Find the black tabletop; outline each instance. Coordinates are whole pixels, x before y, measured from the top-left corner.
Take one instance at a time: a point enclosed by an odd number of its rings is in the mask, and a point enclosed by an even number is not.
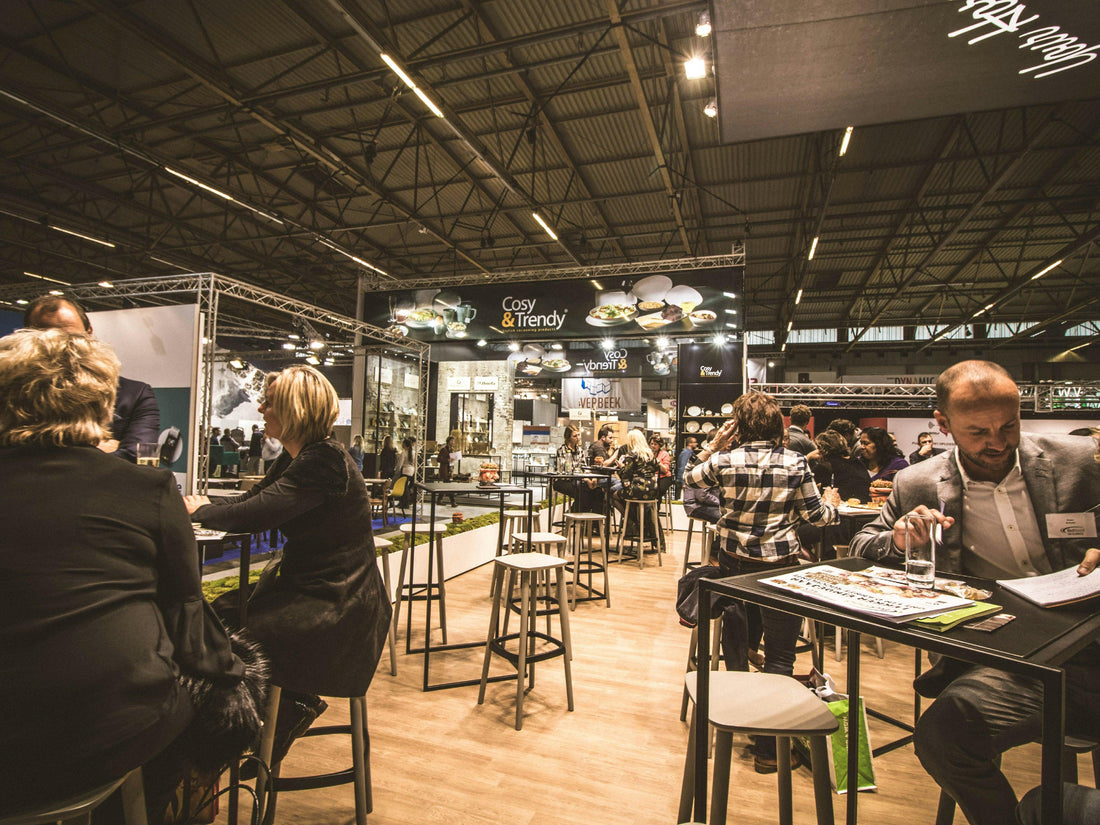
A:
[[[1100,636],[1100,599],[1054,608],[1043,608],[1028,602],[990,581],[964,576],[952,576],[992,592],[991,602],[1002,606],[1002,611],[1016,616],[1015,620],[992,632],[984,632],[962,625],[945,632],[929,630],[909,623],[893,624],[779,589],[759,581],[791,570],[774,570],[721,579],[705,580],[707,588],[770,607],[837,624],[847,628],[979,663],[1010,667],[1013,661],[1055,666]],[[860,570],[873,563],[861,557],[819,562],[852,571]]]
[[[417,482],[416,487],[431,493],[442,493],[446,494],[457,493],[500,492],[528,492],[530,488],[511,484],[499,484],[483,485],[473,482]]]

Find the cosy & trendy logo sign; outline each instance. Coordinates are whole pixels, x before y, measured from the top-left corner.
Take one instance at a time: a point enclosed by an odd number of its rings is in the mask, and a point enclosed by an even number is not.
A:
[[[500,325],[504,330],[519,332],[555,332],[560,330],[567,318],[568,308],[554,309],[549,312],[536,312],[538,299],[507,296],[501,302],[502,313]]]

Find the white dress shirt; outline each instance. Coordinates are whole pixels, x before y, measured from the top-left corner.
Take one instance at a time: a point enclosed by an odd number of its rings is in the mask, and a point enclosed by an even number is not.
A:
[[[1052,572],[1045,551],[1036,517],[1021,470],[1018,453],[1014,465],[1001,482],[988,482],[969,479],[955,448],[954,457],[963,481],[963,511],[962,518],[963,566],[967,573],[991,579],[1015,578]]]

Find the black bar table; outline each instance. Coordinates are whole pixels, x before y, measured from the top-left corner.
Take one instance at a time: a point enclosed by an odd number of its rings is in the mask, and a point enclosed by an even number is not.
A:
[[[436,645],[431,645],[431,623],[432,601],[430,590],[434,568],[434,548],[436,537],[436,510],[439,496],[465,495],[497,496],[499,504],[499,515],[497,548],[503,544],[505,499],[508,495],[521,495],[528,515],[528,539],[531,535],[533,515],[533,492],[530,488],[508,484],[489,484],[450,482],[417,482],[415,487],[425,493],[428,499],[428,522],[429,528],[428,559],[426,611],[424,646],[419,648],[411,648],[412,614],[413,600],[410,593],[409,607],[406,619],[406,653],[423,653],[423,691],[446,689],[481,684],[481,678],[432,684],[429,680],[431,652],[464,649],[485,646],[486,640]],[[414,533],[409,533],[408,566],[410,580],[413,579],[415,552]],[[418,515],[421,505],[418,495],[412,506],[413,524],[421,523]],[[503,681],[518,678],[514,673],[491,677],[489,681]],[[398,593],[399,599],[405,582],[400,582]]]
[[[790,570],[777,570],[718,579],[699,579],[697,719],[708,720],[709,692],[711,592],[846,628],[850,633],[846,691],[850,698],[859,699],[860,634],[866,633],[975,664],[986,665],[1040,680],[1044,690],[1042,757],[1042,824],[1062,825],[1062,783],[1061,754],[1064,735],[1065,672],[1060,665],[1095,639],[1100,626],[1100,611],[1096,610],[1095,600],[1056,608],[1041,608],[988,581],[962,576],[953,576],[993,591],[990,601],[1017,618],[994,632],[975,631],[961,625],[945,632],[924,629],[907,623],[895,624],[843,609],[759,582]],[[695,821],[706,821],[708,736],[696,736],[694,807]],[[858,787],[859,724],[848,725],[848,778]],[[871,566],[871,562],[860,557],[821,562],[853,572]],[[846,825],[857,824],[858,791],[848,788]]]

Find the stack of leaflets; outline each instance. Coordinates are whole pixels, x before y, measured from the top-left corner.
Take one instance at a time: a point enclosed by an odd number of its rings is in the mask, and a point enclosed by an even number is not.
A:
[[[973,601],[933,590],[912,588],[906,585],[903,572],[874,566],[862,571],[850,571],[829,565],[817,565],[761,580],[763,583],[847,610],[868,615],[893,623],[899,623],[925,616],[931,616],[971,606]]]
[[[1053,607],[1087,599],[1100,594],[1100,570],[1085,576],[1078,575],[1076,566],[1064,570],[1045,575],[1006,580],[998,580],[998,584],[1029,601],[1040,606]]]

